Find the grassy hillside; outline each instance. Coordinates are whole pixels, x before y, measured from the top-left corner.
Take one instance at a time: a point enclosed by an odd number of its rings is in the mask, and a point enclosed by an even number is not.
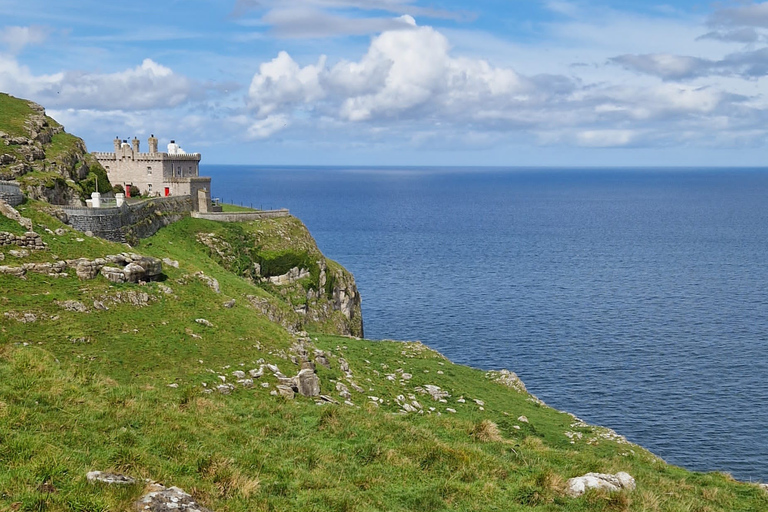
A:
[[[668,465],[650,453],[602,428],[585,425],[567,414],[546,407],[522,389],[512,377],[498,383],[499,375],[456,365],[418,343],[378,342],[322,334],[322,324],[307,336],[290,333],[254,307],[254,298],[272,302],[278,309],[292,303],[278,288],[254,280],[249,269],[268,254],[319,255],[295,220],[255,222],[237,226],[187,219],[142,242],[135,252],[178,261],[178,269],[166,263],[162,282],[114,285],[101,277],[88,281],[28,273],[24,279],[0,274],[0,510],[125,511],[143,494],[144,483],[119,488],[87,483],[86,471],[111,470],[182,487],[208,508],[218,511],[429,511],[433,510],[698,511],[768,510],[768,493],[755,486],[736,482],[726,475],[693,473]],[[1,247],[5,266],[79,256],[93,258],[129,250],[124,246],[86,237],[45,214],[45,204],[30,202],[19,209],[32,220],[50,249],[18,259]],[[233,373],[275,364],[289,378],[301,368],[293,359],[304,349],[314,361],[323,394],[337,403],[298,396],[292,400],[273,395],[279,380],[268,370],[246,388]],[[564,495],[565,480],[589,472],[630,472],[637,480],[637,491],[612,494],[592,491],[575,500]],[[221,255],[201,241],[200,234],[215,235]],[[0,216],[0,231],[24,231]],[[198,273],[219,281],[219,294],[213,289]],[[214,390],[224,382],[235,386],[228,395]],[[433,400],[429,386],[438,386],[444,394]],[[330,369],[314,352],[321,349]]]
[[[81,139],[65,132],[60,124],[48,116],[40,105],[2,93],[0,93],[0,179],[19,181],[26,193],[33,197],[57,204],[65,204],[88,198],[95,189],[97,180],[101,191],[111,189],[105,170],[87,151],[84,143]]]

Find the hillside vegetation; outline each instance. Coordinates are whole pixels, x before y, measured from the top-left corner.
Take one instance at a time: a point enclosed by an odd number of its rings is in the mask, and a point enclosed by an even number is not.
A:
[[[105,170],[88,152],[82,140],[66,132],[60,124],[46,115],[44,108],[35,103],[0,93],[0,180],[18,180],[25,193],[32,197],[54,204],[78,204],[96,190],[97,179],[101,191],[111,189]]]
[[[534,399],[512,374],[481,371],[454,364],[420,343],[376,342],[321,333],[335,330],[334,322],[310,324],[311,334],[288,331],[259,306],[262,299],[293,314],[303,294],[255,279],[253,264],[278,265],[310,264],[321,256],[298,220],[278,219],[233,225],[187,219],[159,232],[132,251],[166,260],[161,281],[142,284],[113,284],[100,275],[92,280],[27,273],[24,277],[0,276],[0,510],[50,511],[128,511],[145,490],[143,478],[181,487],[214,511],[373,511],[438,510],[697,511],[768,510],[768,494],[757,486],[735,482],[728,475],[692,473],[672,466],[608,430],[587,425]],[[126,246],[86,237],[45,214],[46,205],[32,201],[19,207],[49,247],[20,258],[11,255],[12,246],[0,248],[6,266],[79,257],[94,258],[126,251]],[[565,496],[565,480],[589,472],[612,473],[625,470],[637,479],[637,490],[612,493],[592,491],[576,499]],[[264,365],[274,365],[289,378],[301,369],[303,353],[314,363],[323,397],[285,398],[278,392],[279,377]],[[135,477],[139,483],[122,487],[88,483],[87,471],[111,470]],[[315,267],[304,280],[305,290],[320,287]],[[11,221],[0,217],[0,231],[24,232]]]

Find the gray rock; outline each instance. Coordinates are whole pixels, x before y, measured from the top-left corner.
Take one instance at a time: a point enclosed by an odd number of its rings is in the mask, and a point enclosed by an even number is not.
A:
[[[276,385],[277,392],[286,399],[293,399],[295,395],[295,393],[292,387],[285,385]]]
[[[245,388],[252,388],[254,384],[253,380],[251,379],[240,379],[236,381]]]
[[[252,369],[248,372],[252,378],[259,378],[263,376],[264,372],[264,365],[263,365],[258,369]]]
[[[245,377],[245,372],[238,370],[237,371],[233,371],[232,374],[235,378],[240,379],[244,379]]]
[[[179,268],[179,262],[175,260],[172,260],[168,258],[165,258],[161,261],[164,263],[170,266],[175,268]]]
[[[140,281],[140,280],[144,281],[147,279],[142,279],[147,276],[147,272],[145,268],[137,263],[131,263],[127,264],[123,271],[128,282],[136,283]]]
[[[346,385],[340,382],[336,382],[336,389],[339,393],[339,394],[342,398],[347,399],[351,398],[351,394],[348,389]]]
[[[615,474],[610,474],[588,473],[580,477],[571,478],[567,482],[567,487],[566,494],[572,497],[577,497],[582,495],[589,489],[598,489],[610,492],[616,492],[625,489],[633,491],[636,487],[635,479],[626,472],[619,472]]]
[[[228,301],[223,304],[224,307],[230,309],[234,307],[236,303],[236,301],[237,300],[233,299],[229,301]]]
[[[92,471],[87,473],[86,477],[89,482],[100,482],[108,484],[123,485],[130,485],[136,483],[133,478],[120,474],[98,471]]]
[[[320,392],[320,381],[314,371],[307,369],[303,369],[299,373],[295,378],[295,382],[299,392],[302,396],[309,397],[319,396]]]
[[[121,283],[125,283],[127,280],[125,273],[121,269],[116,267],[105,266],[100,269],[101,274],[109,281],[117,284]]]
[[[20,249],[18,250],[9,250],[9,255],[10,255],[16,258],[25,258],[29,256],[29,251],[25,249]]]
[[[230,384],[221,384],[216,387],[217,390],[220,394],[227,395],[231,394],[234,388],[235,387]]]
[[[202,318],[199,318],[195,320],[196,323],[209,327],[214,327],[214,326],[211,322],[206,319]]]
[[[200,505],[194,501],[193,497],[181,489],[176,487],[165,488],[164,486],[155,484],[153,490],[140,498],[134,505],[137,511],[145,512],[211,512],[210,510]]]

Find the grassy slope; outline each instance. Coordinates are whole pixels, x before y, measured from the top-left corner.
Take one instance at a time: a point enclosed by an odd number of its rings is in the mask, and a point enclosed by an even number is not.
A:
[[[355,406],[319,405],[302,397],[290,402],[268,394],[277,381],[271,376],[262,377],[253,389],[238,388],[230,396],[203,393],[234,370],[256,368],[259,358],[278,365],[289,376],[299,370],[286,356],[293,337],[247,307],[243,296],[268,294],[215,263],[195,240],[194,232],[220,229],[218,225],[190,219],[164,230],[142,244],[138,252],[180,260],[180,269],[165,265],[166,281],[145,285],[111,285],[102,278],[82,283],[73,277],[56,279],[30,274],[26,281],[0,275],[0,510],[126,510],[142,492],[142,484],[119,489],[86,483],[86,471],[112,469],[182,487],[216,511],[293,510],[657,510],[702,511],[768,509],[768,494],[751,485],[736,483],[723,474],[697,474],[667,465],[641,448],[600,438],[601,429],[571,426],[573,419],[487,378],[484,372],[453,364],[421,345],[314,335],[316,346],[330,352],[331,370],[318,366],[323,392],[338,398],[333,382],[343,379],[337,358],[344,357],[365,393],[351,392]],[[612,472],[626,470],[638,479],[638,491],[613,495],[594,492],[575,500],[562,496],[563,481],[589,471]],[[37,259],[74,252],[91,257],[125,251],[125,246],[71,235],[43,235],[52,248]],[[110,311],[68,312],[53,302],[73,298],[89,306],[97,298],[108,304]],[[147,293],[152,299],[145,308],[110,302],[105,298],[134,292]],[[414,394],[426,413],[400,415],[395,396]],[[416,385],[436,384],[451,394],[444,405],[414,391]],[[199,270],[217,279],[222,286],[218,295],[198,280],[183,278]],[[8,311],[33,312],[39,321],[27,325],[1,315]],[[24,214],[54,230],[60,224],[42,214],[32,212],[33,204]],[[413,374],[412,380],[386,379],[398,369]],[[564,432],[581,432],[584,438],[572,445]],[[495,438],[487,420],[499,425],[500,437]],[[211,329],[193,321],[201,317],[214,323]],[[222,307],[231,297],[237,301],[233,309]],[[368,396],[380,397],[384,402],[375,407]],[[165,294],[160,286],[172,287],[172,295]],[[472,399],[482,399],[484,411]],[[516,420],[524,414],[529,423]]]
[[[24,124],[25,119],[30,115],[34,114],[34,110],[25,102],[4,93],[0,93],[0,126],[4,132],[16,137],[21,136],[28,136]]]
[[[47,188],[62,187],[71,187],[84,199],[90,197],[90,193],[95,189],[95,175],[90,175],[78,183],[67,183],[71,168],[79,167],[81,161],[97,170],[100,177],[100,188],[103,192],[110,187],[105,171],[92,156],[82,153],[83,143],[81,139],[65,132],[54,134],[50,143],[42,145],[45,155],[45,160],[37,160],[31,163],[33,169],[18,179],[26,186],[42,186]],[[31,137],[25,123],[30,116],[36,113],[25,99],[23,100],[0,92],[0,130],[14,137]],[[0,154],[10,154],[18,158],[18,163],[25,160],[18,146],[7,146],[0,142]],[[61,124],[49,117],[45,117],[48,127],[60,128]]]

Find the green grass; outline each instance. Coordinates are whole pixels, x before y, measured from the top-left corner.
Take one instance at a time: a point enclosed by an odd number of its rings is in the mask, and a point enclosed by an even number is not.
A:
[[[26,131],[24,124],[27,118],[36,112],[29,106],[27,101],[19,99],[4,93],[0,93],[0,129],[9,135],[18,137],[22,136],[26,137],[30,135]]]
[[[58,161],[65,157],[67,157],[78,152],[78,145],[82,143],[82,142],[79,138],[65,132],[60,132],[62,133],[55,134],[46,149],[46,158],[51,161]]]
[[[222,211],[226,213],[234,213],[253,212],[258,211],[256,209],[239,205],[222,203]]]
[[[412,510],[511,511],[768,511],[768,493],[719,473],[701,474],[670,466],[642,448],[605,439],[599,427],[574,426],[570,416],[537,403],[530,395],[502,386],[480,370],[456,365],[418,343],[378,342],[314,333],[308,351],[325,350],[332,368],[317,366],[322,392],[343,403],[335,383],[348,385],[354,405],[318,405],[307,397],[289,401],[269,394],[278,381],[267,372],[251,390],[238,386],[231,395],[204,392],[220,383],[219,374],[234,382],[233,371],[257,368],[260,360],[278,365],[287,376],[299,371],[290,358],[294,337],[249,306],[247,294],[279,301],[271,291],[225,269],[196,239],[198,233],[215,233],[226,242],[239,233],[214,222],[186,218],[144,241],[136,252],[179,260],[179,269],[165,264],[165,280],[159,283],[114,285],[100,277],[91,281],[29,274],[25,280],[0,275],[0,510],[45,511],[127,510],[143,492],[143,484],[119,488],[86,483],[85,474],[91,470],[112,470],[181,487],[216,512],[312,510],[321,511],[408,511]],[[591,471],[608,472],[627,471],[637,479],[638,489],[632,493],[590,493],[579,499],[566,498],[562,490],[566,479]],[[299,250],[307,241],[298,221],[288,219],[241,226],[273,251],[291,246],[280,236],[295,235]],[[94,257],[126,250],[125,246],[87,238],[82,242],[45,233],[44,238],[56,252]],[[61,225],[40,211],[45,205],[32,202],[21,209],[42,230]],[[401,414],[397,395],[414,396],[424,413]],[[443,404],[415,390],[429,383],[450,393]],[[147,293],[148,303],[140,308],[114,300],[128,295]],[[200,271],[220,281],[219,295],[191,274]],[[70,312],[56,304],[74,299],[89,307],[89,313]],[[356,391],[339,368],[344,357],[363,393]],[[13,320],[13,312],[36,314],[34,324]],[[565,432],[580,432],[583,438],[572,444]],[[92,308],[94,299],[106,303],[108,312]],[[211,321],[213,328],[194,322],[199,317]],[[236,301],[234,308],[223,307],[232,298]],[[369,397],[382,398],[376,406]]]

